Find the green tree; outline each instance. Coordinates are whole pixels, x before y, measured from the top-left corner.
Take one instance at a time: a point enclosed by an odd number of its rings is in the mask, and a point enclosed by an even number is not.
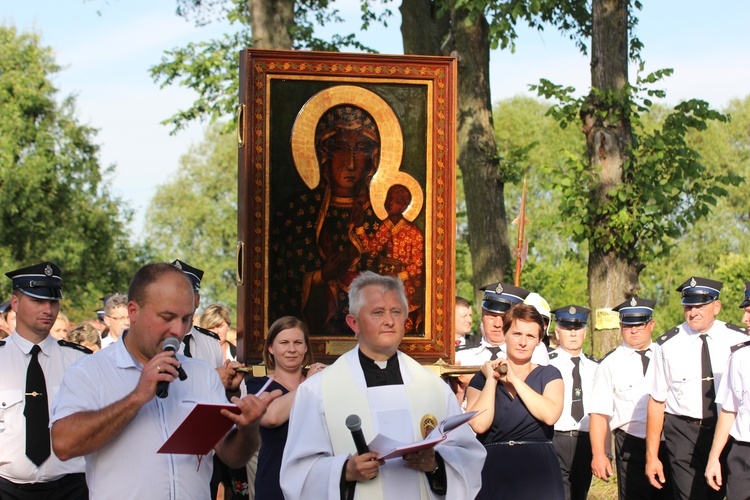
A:
[[[672,70],[661,70],[645,76],[639,74],[634,85],[629,83],[628,64],[631,59],[643,71],[640,42],[630,34],[637,21],[631,9],[640,7],[640,3],[627,0],[594,0],[592,4],[591,71],[591,92],[583,98],[572,98],[572,90],[544,80],[538,87],[540,95],[559,98],[560,104],[550,110],[564,126],[581,119],[588,151],[583,159],[569,162],[560,181],[565,193],[561,211],[568,217],[576,239],[589,245],[588,276],[589,305],[595,310],[613,307],[625,299],[639,294],[639,275],[645,263],[670,252],[673,242],[688,231],[694,222],[706,216],[720,197],[726,195],[726,186],[740,181],[733,173],[721,174],[707,166],[687,140],[688,132],[705,130],[711,121],[726,121],[725,115],[710,109],[704,101],[690,100],[679,104],[665,117],[661,129],[647,130],[640,117],[650,111],[653,97],[664,97],[664,92],[652,89],[652,85],[670,74]],[[599,330],[594,335],[594,353],[600,356],[620,343],[617,330]]]
[[[746,184],[727,185],[727,195],[718,199],[716,205],[706,217],[697,221],[690,230],[672,242],[670,255],[658,257],[641,272],[643,295],[655,299],[659,302],[654,316],[658,324],[656,335],[684,320],[679,294],[675,290],[677,286],[691,275],[713,278],[724,282],[722,293],[723,310],[719,317],[723,320],[740,324],[742,313],[737,307],[744,295],[744,281],[750,278],[750,258],[746,251],[750,243],[750,234],[747,230],[750,205]],[[705,162],[711,165],[720,174],[732,173],[744,179],[750,177],[750,97],[731,101],[722,111],[732,118],[729,122],[714,122],[702,133],[692,133],[687,136]],[[658,108],[654,114],[663,117],[667,111]]]
[[[146,213],[146,246],[155,259],[169,262],[178,258],[205,271],[201,291],[202,306],[215,302],[225,303],[233,312],[236,307],[237,293],[235,283],[235,249],[237,241],[237,189],[236,138],[231,134],[222,132],[223,125],[217,122],[207,130],[204,140],[182,157],[180,167],[173,180],[158,187]]]
[[[587,245],[573,242],[573,234],[565,219],[560,217],[558,206],[562,199],[562,192],[553,181],[555,172],[563,168],[568,157],[581,155],[586,146],[579,132],[571,128],[561,129],[555,120],[546,113],[550,103],[526,97],[517,97],[497,102],[494,107],[495,136],[504,171],[513,172],[513,182],[507,191],[507,203],[510,217],[518,217],[520,208],[521,188],[517,181],[524,176],[527,180],[526,215],[530,222],[525,230],[529,248],[528,255],[521,279],[521,286],[543,295],[554,309],[570,303],[586,304],[586,269]],[[517,242],[517,226],[513,225],[509,228],[511,241]]]
[[[62,307],[75,321],[87,318],[100,303],[98,297],[116,290],[125,291],[135,266],[135,253],[127,238],[127,225],[132,216],[121,200],[111,195],[108,186],[113,167],[103,168],[99,163],[99,147],[93,142],[96,129],[78,124],[75,114],[75,102],[71,96],[58,101],[57,91],[50,81],[59,70],[50,48],[41,45],[38,34],[20,33],[13,27],[0,25],[0,268],[7,271],[44,260],[54,261],[62,268],[64,285]],[[1,291],[7,296],[10,292],[10,280],[3,280]]]

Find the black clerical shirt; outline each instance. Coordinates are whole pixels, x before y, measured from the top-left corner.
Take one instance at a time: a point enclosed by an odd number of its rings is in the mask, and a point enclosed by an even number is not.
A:
[[[391,385],[403,385],[403,381],[400,370],[398,359],[398,353],[394,353],[387,361],[386,367],[382,368],[373,360],[363,354],[361,350],[358,350],[359,359],[364,375],[365,380],[367,387],[377,387]]]

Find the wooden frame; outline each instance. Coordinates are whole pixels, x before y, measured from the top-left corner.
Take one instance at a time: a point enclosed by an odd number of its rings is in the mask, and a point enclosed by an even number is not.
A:
[[[455,250],[455,156],[456,62],[454,58],[283,51],[244,50],[241,54],[240,104],[238,122],[239,189],[237,267],[238,301],[238,358],[247,363],[261,362],[264,339],[271,322],[283,314],[302,315],[311,325],[311,347],[316,360],[331,361],[354,346],[357,340],[341,325],[348,307],[345,293],[350,277],[365,269],[402,275],[411,304],[407,335],[399,348],[424,363],[452,359]],[[336,177],[336,154],[361,165],[362,176]],[[351,180],[361,187],[346,187]]]

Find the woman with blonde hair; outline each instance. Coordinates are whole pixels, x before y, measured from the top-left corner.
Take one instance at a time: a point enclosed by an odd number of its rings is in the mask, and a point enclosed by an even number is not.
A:
[[[101,349],[101,342],[100,335],[97,329],[87,322],[82,322],[72,327],[67,333],[66,340],[80,345],[89,349],[93,352],[95,352]]]
[[[236,361],[236,346],[227,340],[227,334],[231,326],[231,317],[228,308],[221,304],[211,304],[205,308],[199,318],[198,322],[199,326],[215,333],[219,336],[220,345],[225,360]]]

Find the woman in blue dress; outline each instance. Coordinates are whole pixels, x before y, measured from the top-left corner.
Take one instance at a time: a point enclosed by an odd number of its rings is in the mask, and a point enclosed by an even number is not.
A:
[[[274,400],[269,406],[260,423],[261,447],[259,451],[257,470],[255,480],[255,498],[265,500],[283,500],[279,476],[282,457],[287,438],[289,416],[297,387],[308,377],[322,370],[326,366],[319,363],[312,363],[312,354],[309,348],[309,331],[307,325],[296,317],[286,316],[275,321],[270,328],[265,342],[263,354],[266,367],[273,379],[265,391],[270,392],[277,389],[282,390],[282,395]],[[247,394],[254,394],[262,389],[269,377],[250,378],[246,382]],[[307,375],[303,374],[303,367],[310,365]]]
[[[482,473],[482,488],[476,499],[525,499],[564,500],[561,470],[552,442],[554,424],[560,416],[563,408],[563,384],[560,372],[554,367],[531,364],[531,357],[535,347],[539,345],[544,326],[542,317],[533,306],[518,304],[505,313],[503,328],[505,339],[507,358],[485,362],[480,373],[473,378],[467,391],[468,411],[485,410],[469,422],[488,452]],[[501,374],[497,371],[502,366],[507,367],[507,373]]]

